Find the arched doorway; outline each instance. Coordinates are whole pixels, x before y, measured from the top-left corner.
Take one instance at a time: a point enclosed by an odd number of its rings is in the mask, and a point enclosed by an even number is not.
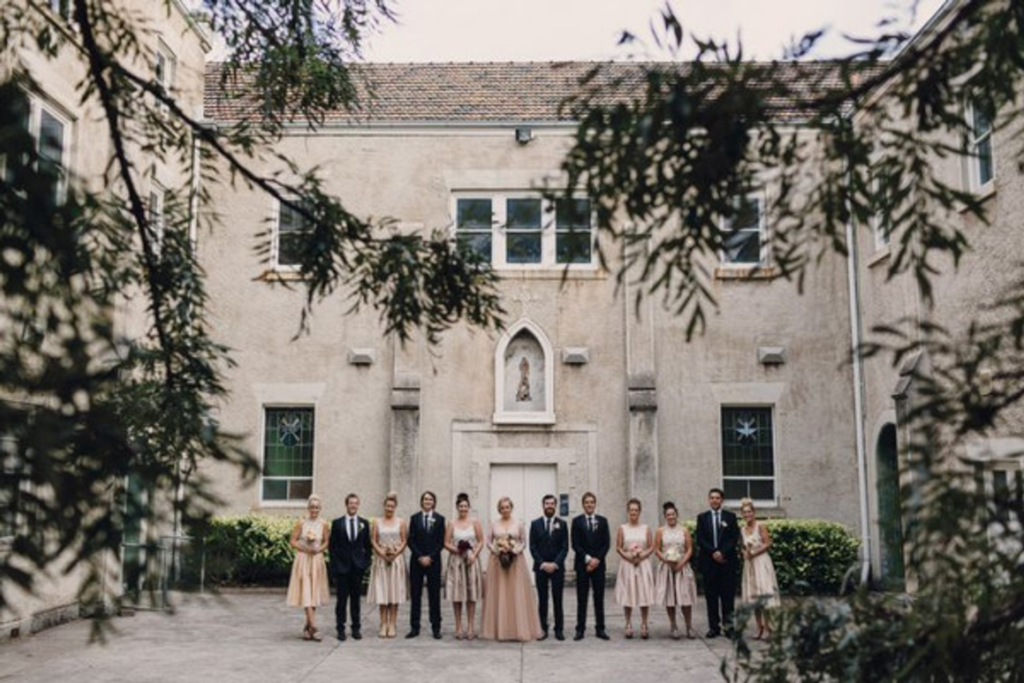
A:
[[[876,447],[878,508],[878,519],[881,561],[881,581],[884,587],[892,589],[903,589],[905,579],[903,557],[902,510],[900,493],[899,472],[896,426],[890,423],[885,425],[879,434]]]

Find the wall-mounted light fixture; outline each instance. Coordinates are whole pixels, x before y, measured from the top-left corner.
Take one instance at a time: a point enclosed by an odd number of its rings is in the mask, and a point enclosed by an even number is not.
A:
[[[515,130],[515,139],[519,144],[524,145],[530,142],[533,138],[532,133],[532,129],[528,127],[517,127]]]

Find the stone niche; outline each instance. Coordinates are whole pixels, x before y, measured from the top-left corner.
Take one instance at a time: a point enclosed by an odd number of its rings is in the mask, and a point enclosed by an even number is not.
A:
[[[551,344],[541,329],[529,320],[523,319],[508,329],[497,345],[495,355],[495,409],[493,421],[499,424],[553,424],[555,420],[553,401],[554,394],[553,377],[553,354]]]

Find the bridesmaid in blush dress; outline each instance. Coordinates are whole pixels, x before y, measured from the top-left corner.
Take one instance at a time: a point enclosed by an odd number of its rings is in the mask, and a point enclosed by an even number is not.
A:
[[[764,607],[777,607],[780,603],[778,596],[778,586],[774,565],[768,553],[772,543],[769,530],[757,521],[754,505],[751,499],[743,498],[740,502],[740,512],[745,524],[741,532],[744,563],[741,588],[741,598],[744,603],[755,603],[761,600]],[[771,633],[770,625],[762,607],[758,606],[755,610],[755,617],[758,630],[753,639],[759,639]]]
[[[308,516],[295,524],[290,540],[290,545],[296,550],[286,598],[288,605],[302,607],[305,612],[305,625],[302,633],[305,640],[322,640],[315,622],[316,609],[330,600],[324,552],[329,532],[328,524],[320,515],[322,504],[320,497],[314,494],[309,497],[307,505]]]
[[[692,540],[687,528],[678,523],[678,512],[673,502],[665,502],[662,509],[667,524],[656,531],[654,545],[656,555],[660,561],[656,578],[655,603],[665,606],[670,621],[672,638],[677,640],[680,636],[676,616],[677,606],[682,611],[685,621],[687,638],[691,639],[695,638],[692,628],[692,606],[697,602],[697,592],[695,578],[691,565],[693,550]]]
[[[445,539],[445,546],[449,553],[446,571],[445,592],[447,599],[452,602],[455,618],[455,638],[472,640],[476,638],[474,627],[476,603],[481,600],[483,591],[482,577],[478,557],[483,548],[483,533],[479,520],[469,519],[470,503],[468,494],[460,493],[456,500],[457,518],[448,523]],[[467,629],[462,629],[462,605],[466,603]]]
[[[497,508],[501,518],[491,525],[488,542],[490,554],[485,581],[485,600],[483,608],[481,637],[492,640],[525,642],[538,639],[542,635],[535,595],[530,583],[526,561],[522,556],[525,545],[525,528],[521,522],[512,518],[513,503],[509,497],[502,497],[498,502]]]
[[[408,575],[404,553],[407,542],[407,530],[405,521],[395,515],[397,504],[397,494],[389,493],[385,499],[384,508],[384,517],[374,520],[371,529],[371,543],[375,557],[371,568],[367,598],[367,602],[379,606],[381,624],[379,638],[394,638],[396,634],[396,626],[398,605],[407,600],[408,590]]]
[[[641,639],[649,638],[648,619],[649,607],[654,601],[654,580],[649,558],[654,550],[652,535],[648,526],[639,522],[642,506],[638,499],[632,497],[627,504],[629,523],[620,526],[617,533],[616,550],[621,558],[615,586],[616,601],[623,607],[626,622],[625,637],[630,640],[633,636],[632,617],[633,609],[639,607],[641,614]]]

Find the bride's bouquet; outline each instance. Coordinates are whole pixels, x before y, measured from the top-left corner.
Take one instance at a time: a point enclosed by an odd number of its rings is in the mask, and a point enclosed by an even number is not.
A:
[[[512,566],[515,559],[515,554],[513,549],[513,545],[510,539],[506,537],[496,538],[495,545],[498,551],[498,559],[502,568],[507,569]]]
[[[676,545],[671,545],[664,551],[663,555],[666,561],[674,565],[682,559],[682,555],[680,547]],[[674,571],[675,567],[673,567]]]

